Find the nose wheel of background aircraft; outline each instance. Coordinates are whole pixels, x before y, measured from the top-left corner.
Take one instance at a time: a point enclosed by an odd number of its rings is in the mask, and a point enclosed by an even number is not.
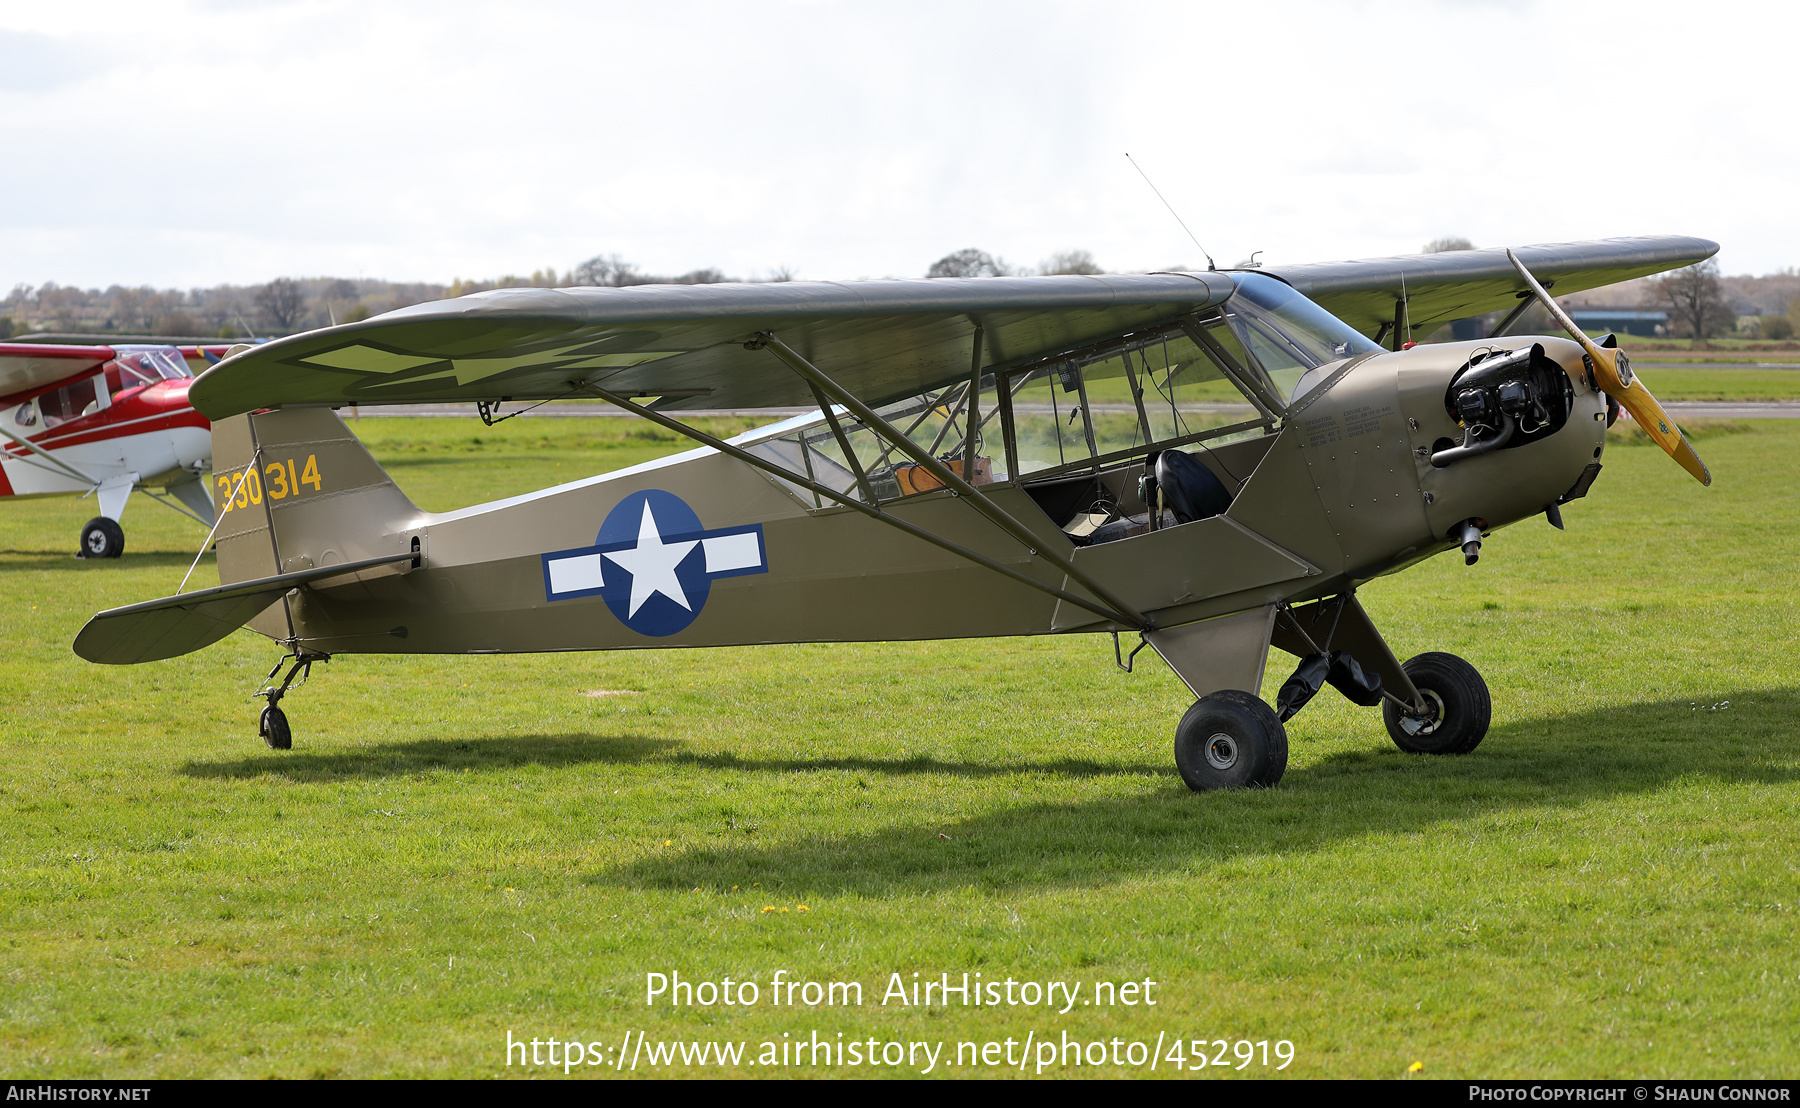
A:
[[[1222,690],[1201,698],[1185,713],[1176,730],[1175,747],[1176,764],[1185,784],[1196,792],[1235,787],[1271,787],[1279,781],[1285,770],[1288,750],[1285,729],[1272,708],[1252,694],[1237,690]]]
[[[1392,741],[1405,752],[1431,754],[1461,754],[1473,751],[1486,735],[1491,719],[1491,700],[1485,681],[1472,665],[1456,655],[1443,652],[1426,652],[1407,661],[1401,667],[1424,696],[1431,710],[1426,714],[1407,713],[1393,699],[1386,702],[1383,708],[1384,720]]]
[[[124,540],[122,529],[118,523],[105,517],[95,517],[82,527],[77,557],[88,559],[119,558],[123,552]]]

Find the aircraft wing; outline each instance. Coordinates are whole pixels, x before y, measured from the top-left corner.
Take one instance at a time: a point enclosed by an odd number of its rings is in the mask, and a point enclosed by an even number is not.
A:
[[[75,346],[28,343],[0,343],[0,397],[8,397],[42,387],[104,364],[115,356],[113,349],[106,346]]]
[[[1419,337],[1448,321],[1515,307],[1531,294],[1501,248],[1350,261],[1267,267],[1263,272],[1277,276],[1361,332],[1373,337],[1384,323],[1392,324],[1404,285],[1410,323]],[[1680,236],[1648,236],[1529,246],[1514,249],[1521,260],[1557,297],[1697,263],[1715,255],[1719,244],[1703,239]]]
[[[1055,353],[1224,302],[1234,289],[1224,273],[1122,275],[497,290],[404,308],[378,317],[269,342],[213,366],[198,378],[188,396],[197,409],[214,420],[258,408],[441,401],[544,400],[573,395],[571,381],[584,381],[623,395],[660,398],[657,407],[698,409],[814,406],[808,385],[770,352],[744,348],[756,333],[769,330],[867,403],[878,404],[968,378],[976,325],[983,327],[984,365],[1004,366]]]

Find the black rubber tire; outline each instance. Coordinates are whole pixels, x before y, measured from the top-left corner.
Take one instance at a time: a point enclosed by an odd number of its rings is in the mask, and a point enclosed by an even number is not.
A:
[[[1263,788],[1275,786],[1285,771],[1288,753],[1286,731],[1271,707],[1254,695],[1238,690],[1223,690],[1199,699],[1183,716],[1177,728],[1174,746],[1176,765],[1185,784],[1196,793],[1225,788]]]
[[[1383,704],[1383,717],[1390,737],[1402,751],[1425,754],[1465,754],[1474,750],[1486,736],[1491,720],[1491,699],[1487,685],[1477,670],[1463,658],[1444,652],[1428,652],[1406,661],[1402,668],[1416,686],[1440,706],[1438,719],[1421,723],[1417,717],[1405,715],[1391,699]]]
[[[259,727],[259,735],[272,750],[289,750],[292,746],[291,732],[286,715],[279,707],[269,706],[262,711]]]
[[[81,531],[80,546],[77,556],[81,558],[119,558],[124,548],[124,538],[122,530],[118,523],[104,517],[96,517],[85,524]]]

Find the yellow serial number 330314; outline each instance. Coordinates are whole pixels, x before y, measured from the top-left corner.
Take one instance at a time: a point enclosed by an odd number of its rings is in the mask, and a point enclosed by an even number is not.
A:
[[[322,489],[322,481],[315,455],[308,455],[301,467],[292,459],[268,463],[260,471],[252,467],[241,474],[220,474],[216,478],[225,511],[261,504],[265,496],[272,502],[301,494],[305,486],[316,492]]]

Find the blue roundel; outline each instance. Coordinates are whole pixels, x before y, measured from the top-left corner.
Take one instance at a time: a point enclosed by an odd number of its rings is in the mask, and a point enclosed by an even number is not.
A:
[[[676,495],[655,489],[630,494],[614,507],[601,526],[596,544],[604,563],[600,594],[611,611],[632,630],[648,636],[663,637],[678,633],[695,621],[709,596],[711,582],[702,545],[702,524],[692,509]]]
[[[542,554],[546,600],[553,602],[601,598],[613,614],[631,630],[653,638],[675,635],[692,624],[706,603],[713,579],[769,572],[761,524],[734,525],[706,531],[694,511],[675,494],[653,489],[629,494],[612,508],[603,522],[594,546]]]

